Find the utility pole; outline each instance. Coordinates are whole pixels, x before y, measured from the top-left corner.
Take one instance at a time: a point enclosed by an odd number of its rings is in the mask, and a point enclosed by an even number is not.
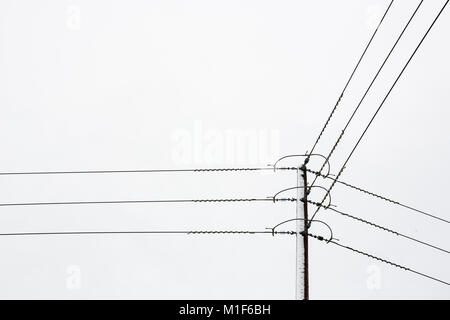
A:
[[[296,223],[296,300],[309,300],[309,285],[308,262],[308,238],[307,234],[308,230],[308,206],[307,197],[308,193],[307,182],[307,176],[306,165],[304,164],[297,169],[297,182]]]

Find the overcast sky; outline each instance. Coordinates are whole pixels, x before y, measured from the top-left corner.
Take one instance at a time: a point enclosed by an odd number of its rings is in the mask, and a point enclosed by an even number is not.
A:
[[[214,1],[20,0],[0,1],[0,171],[95,170],[210,167],[266,166],[281,156],[309,151],[389,1],[374,0],[308,1]],[[286,236],[202,235],[107,235],[93,236],[0,237],[0,298],[178,298],[293,299],[295,295],[295,238]],[[434,214],[449,219],[448,185],[449,141],[450,11],[447,7],[393,91],[342,175],[341,179]],[[149,204],[0,208],[0,232],[119,230],[262,230],[295,216],[295,203]],[[263,198],[296,184],[294,172],[254,173],[211,173],[36,176],[0,176],[0,202],[169,199],[184,198]],[[450,299],[449,287],[325,243],[310,240],[310,297],[314,299]],[[340,242],[450,282],[450,256],[327,211],[321,211],[316,217],[329,223]],[[419,1],[396,0],[353,80],[316,151],[327,154],[371,80]],[[445,1],[426,0],[357,114],[331,160],[332,172],[337,172],[395,78]],[[341,210],[449,249],[448,225],[338,185],[332,190],[333,203]],[[327,236],[327,229],[313,225],[311,232]],[[320,200],[324,192],[313,189],[311,199]],[[320,169],[320,160],[312,159],[310,169]],[[298,165],[300,160],[294,160],[283,164]],[[317,180],[325,187],[329,181]]]

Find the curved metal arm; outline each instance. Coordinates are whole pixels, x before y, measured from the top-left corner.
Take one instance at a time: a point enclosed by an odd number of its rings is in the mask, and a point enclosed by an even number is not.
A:
[[[284,156],[278,159],[273,166],[274,172],[277,168],[276,167],[279,162],[285,159],[295,157],[303,157],[318,156],[324,159],[325,159],[325,165],[326,163],[328,168],[326,176],[327,178],[330,174],[331,169],[329,161],[326,157],[320,154],[292,154],[294,155],[290,155]]]
[[[329,202],[327,206],[325,207],[326,209],[332,206],[332,200],[331,195],[326,188],[325,188],[321,186],[308,186],[306,187],[310,190],[312,188],[319,188],[325,190],[327,193],[327,195],[325,196],[329,197]],[[278,192],[272,197],[274,203],[275,201],[276,203],[276,197],[280,194],[286,191],[297,189],[302,189],[305,187],[301,186],[297,186],[295,187],[287,188],[282,190]]]
[[[275,229],[282,225],[293,221],[297,221],[301,220],[303,221],[306,219],[300,218],[296,218],[292,219],[286,220],[278,224],[272,228],[270,228],[272,231],[272,235],[276,234],[275,233]],[[332,228],[326,223],[320,220],[311,220],[310,223],[313,222],[318,222],[325,225],[329,229],[330,233],[330,237],[327,241],[327,243],[331,242],[334,238]]]

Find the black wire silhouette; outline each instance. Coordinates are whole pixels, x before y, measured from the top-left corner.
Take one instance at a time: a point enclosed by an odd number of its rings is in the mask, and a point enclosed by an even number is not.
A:
[[[330,241],[326,243],[330,243],[340,247],[365,256],[376,260],[390,265],[412,273],[416,274],[434,281],[436,281],[446,285],[450,286],[450,283],[445,281],[429,275],[415,270],[410,268],[393,262],[379,257],[349,246],[344,245],[334,241]],[[320,241],[327,241],[321,236],[314,235],[312,234],[308,234],[308,236],[309,236]]]
[[[95,170],[73,171],[40,171],[18,172],[0,172],[0,176],[28,175],[55,175],[78,174],[101,174],[124,173],[171,173],[194,172],[234,172],[257,171],[274,170],[270,167],[241,167],[239,168],[202,168],[180,169],[146,169],[124,170]],[[295,170],[292,168],[279,168],[279,170]]]
[[[416,212],[426,216],[443,222],[450,223],[450,221],[445,219],[418,209],[404,204],[386,197],[356,186],[340,180],[338,180],[330,176],[326,176],[316,171],[309,169],[305,169],[309,172],[316,175],[320,175],[321,177],[333,180],[340,184],[374,197],[385,201],[402,207]]]
[[[341,215],[346,217],[366,224],[386,232],[388,232],[400,237],[416,242],[429,247],[440,251],[445,253],[450,254],[450,251],[447,250],[429,243],[393,230],[387,227],[385,227],[375,223],[356,216],[351,215],[342,211],[338,210],[334,208],[325,207],[325,209],[329,209]],[[307,200],[309,201],[307,202],[315,205],[319,207],[320,205],[319,203]]]
[[[314,151],[317,145],[329,123],[335,112],[339,104],[342,99],[347,88],[358,68],[373,40],[384,20],[390,9],[394,1],[395,0],[391,0],[389,5],[383,15],[378,25],[374,31],[371,37],[358,61],[346,83],[337,101],[323,127],[310,151],[311,155]]]
[[[197,203],[220,202],[256,202],[273,201],[273,198],[224,198],[222,199],[170,199],[160,200],[162,199],[154,200],[130,200],[108,201],[81,201],[59,202],[39,202],[17,203],[0,203],[0,207],[28,206],[41,206],[64,205],[87,205],[110,204],[138,204],[161,203]],[[275,202],[286,201],[296,201],[296,198],[277,198]]]
[[[447,0],[431,24],[411,55],[399,74],[380,104],[378,108],[374,114],[363,132],[347,158],[336,176],[337,181],[345,169],[347,164],[354,153],[359,144],[362,140],[366,133],[376,117],[392,91],[417,52],[420,47],[426,38],[440,16],[444,10],[450,0]],[[334,180],[328,190],[329,193],[337,182]],[[318,208],[312,216],[312,220],[316,216],[320,208]],[[326,197],[322,200],[325,201]]]
[[[375,75],[350,117],[345,126],[331,150],[326,159],[329,161],[336,148],[344,135],[346,130],[352,121],[355,115],[371,89],[376,80],[386,64],[397,45],[403,36],[405,32],[421,6],[424,0],[421,0],[420,2],[411,16],[389,52]],[[320,174],[325,166],[325,162],[319,170]],[[312,184],[313,186],[317,179],[317,175]]]

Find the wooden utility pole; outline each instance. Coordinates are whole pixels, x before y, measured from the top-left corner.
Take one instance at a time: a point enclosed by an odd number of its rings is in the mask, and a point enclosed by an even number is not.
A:
[[[306,166],[303,165],[297,169],[297,191],[296,214],[297,223],[296,226],[296,300],[309,300],[309,285],[308,262],[308,206],[307,197],[308,193],[307,182],[307,175]]]

